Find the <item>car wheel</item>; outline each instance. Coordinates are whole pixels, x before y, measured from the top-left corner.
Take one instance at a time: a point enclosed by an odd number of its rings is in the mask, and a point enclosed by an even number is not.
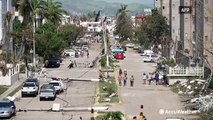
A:
[[[40,101],[42,101],[44,99],[40,97]]]

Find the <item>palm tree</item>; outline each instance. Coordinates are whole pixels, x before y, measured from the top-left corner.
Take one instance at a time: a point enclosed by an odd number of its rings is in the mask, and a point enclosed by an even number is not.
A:
[[[126,14],[125,15],[129,12],[131,11],[127,10],[128,5],[122,4],[121,4],[119,9],[118,10],[116,14],[116,16],[118,16],[122,14]]]
[[[46,0],[46,2],[44,12],[44,16],[43,16],[45,19],[50,21],[57,25],[60,23],[63,16],[63,14],[64,14],[68,13],[66,11],[62,9],[62,3],[53,1],[54,0]]]
[[[96,118],[98,120],[122,120],[122,118],[124,115],[122,112],[118,111],[114,112],[108,112],[105,114]]]

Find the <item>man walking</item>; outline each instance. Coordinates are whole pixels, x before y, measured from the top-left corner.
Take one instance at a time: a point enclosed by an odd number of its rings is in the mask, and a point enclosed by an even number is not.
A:
[[[156,85],[159,85],[159,73],[157,71],[155,74]]]
[[[123,83],[125,87],[126,85],[127,79],[128,79],[126,75],[123,77],[123,82],[125,83]]]
[[[130,85],[132,88],[134,83],[134,79],[133,75],[131,75],[130,80]]]

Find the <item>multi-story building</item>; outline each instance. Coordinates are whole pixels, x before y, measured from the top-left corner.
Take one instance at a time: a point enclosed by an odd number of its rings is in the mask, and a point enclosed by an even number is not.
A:
[[[159,0],[155,0],[155,8],[157,8],[162,15],[166,17],[170,26],[170,29],[171,37],[174,42],[173,48],[171,50],[171,56],[169,57],[175,57],[178,63],[181,63],[188,66],[191,63],[199,63],[199,65],[202,65],[206,57],[208,61],[212,65],[213,65],[212,58],[213,58],[213,54],[211,54],[211,51],[213,51],[212,47],[213,39],[213,13],[212,15],[213,10],[212,5],[213,5],[213,1],[211,0]]]
[[[5,19],[6,21],[6,14],[9,10],[11,13],[12,9],[12,0],[0,0],[0,43],[3,44],[1,43],[5,41],[4,40],[6,32],[6,24],[4,23],[6,23]],[[12,23],[11,21],[10,23]]]

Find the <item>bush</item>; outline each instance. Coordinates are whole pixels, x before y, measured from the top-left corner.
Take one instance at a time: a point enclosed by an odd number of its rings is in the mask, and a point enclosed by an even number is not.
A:
[[[162,64],[166,64],[171,67],[177,66],[176,65],[176,63],[174,59],[170,59],[162,61]]]

